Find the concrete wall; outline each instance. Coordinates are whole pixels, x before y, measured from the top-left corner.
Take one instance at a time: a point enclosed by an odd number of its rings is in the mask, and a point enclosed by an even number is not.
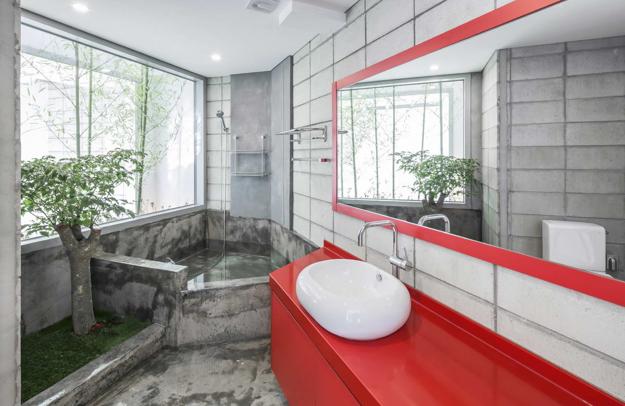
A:
[[[19,11],[19,1],[1,0],[0,5],[0,183],[0,267],[0,306],[1,312],[0,325],[0,397],[4,404],[20,404],[20,379],[19,368],[20,362],[19,325],[20,303],[20,278],[19,199],[18,190],[20,153],[19,148],[19,42],[20,34]]]
[[[258,72],[260,73],[241,74],[231,76],[231,108],[232,114],[231,149],[231,174],[238,172],[268,172],[270,155],[271,113],[270,93],[271,81],[271,72]],[[270,200],[269,195],[270,189],[268,176],[237,176],[231,175],[231,213],[235,216],[262,218],[270,218]],[[267,153],[257,153],[262,150]],[[238,168],[234,167],[236,161]]]
[[[290,262],[309,253],[318,247],[277,222],[266,219],[248,218],[231,216],[229,212],[226,212],[226,232],[224,233],[224,218],[223,211],[209,210],[207,214],[208,222],[209,248],[213,251],[222,251],[224,246],[224,235],[226,251],[247,253],[263,255],[269,255],[272,249]]]
[[[62,246],[55,247],[23,253],[21,257],[22,271],[22,307],[21,312],[23,333],[28,334],[46,327],[71,315],[71,297],[69,263]],[[168,257],[178,260],[205,247],[207,234],[205,212],[199,212],[132,227],[122,231],[102,235],[103,250],[107,252],[147,259],[160,259]]]
[[[181,303],[179,320],[177,330],[176,345],[203,344],[210,344],[248,340],[266,337],[270,336],[270,291],[267,277],[258,277],[229,281],[211,282],[207,288],[198,290],[184,292]]]
[[[208,245],[211,251],[220,252],[225,248],[229,252],[239,252],[262,255],[269,255],[271,249],[270,226],[271,221],[267,219],[234,216],[228,211],[224,215],[224,211],[213,210],[209,210],[207,214],[208,218],[208,236],[209,240]],[[224,228],[224,219],[225,221],[225,231]]]
[[[292,128],[292,58],[288,57],[271,71],[271,133],[269,142],[271,146],[270,183],[270,200],[271,204],[270,219],[290,229],[291,217],[291,160],[291,143],[288,137],[273,135]]]
[[[509,224],[509,231],[502,234],[502,244],[531,255],[542,257],[541,219],[556,219],[598,223],[608,230],[608,253],[616,255],[622,267],[625,257],[625,37],[563,43],[501,51],[500,70],[505,71],[505,87],[501,88],[501,116],[510,117],[510,125],[501,127],[500,143],[509,143],[509,161],[500,167],[500,180],[507,189],[509,215],[502,220]]]
[[[471,209],[445,207],[441,209],[437,209],[437,211],[447,216],[450,222],[450,233],[475,240],[481,241],[482,237],[482,233],[481,228],[482,224],[482,211],[478,209]],[[351,206],[378,213],[397,219],[404,220],[416,224],[422,216],[433,213],[431,210],[420,207],[400,205],[391,205],[386,203],[382,205],[362,204],[348,204]],[[428,227],[440,230],[445,230],[445,224],[443,220],[434,220],[427,223]]]
[[[400,253],[418,268],[414,273],[402,272],[401,279],[449,306],[620,398],[625,399],[625,355],[621,342],[625,332],[625,309],[506,269],[405,235],[400,235],[399,242]],[[360,0],[347,12],[349,24],[326,40],[313,39],[294,55],[294,126],[313,124],[330,125],[331,115],[330,83],[336,80],[506,3],[480,0],[415,1],[411,0]],[[383,229],[369,229],[366,248],[358,247],[354,241],[363,221],[333,212],[331,207],[332,185],[330,164],[295,163],[293,176],[294,230],[318,244],[326,239],[390,272],[386,257],[391,254],[392,242],[390,231]],[[331,157],[331,140],[326,143],[314,142],[294,146],[294,157]]]
[[[263,72],[241,75],[209,78],[207,82],[206,139],[207,151],[206,179],[207,205],[209,209],[230,211],[233,194],[238,198],[234,206],[233,215],[239,216],[271,219],[287,227],[290,227],[291,201],[291,173],[290,168],[291,144],[286,137],[276,137],[272,134],[292,128],[292,58],[288,57],[269,72]],[[231,173],[233,145],[232,136],[239,136],[238,145],[239,150],[260,150],[260,135],[265,135],[266,163],[267,177],[238,177],[233,182]],[[260,155],[237,155],[242,170],[253,170],[259,168]],[[218,110],[224,110],[226,125],[230,127],[230,133],[226,134],[223,130],[221,121],[215,116]]]
[[[134,316],[141,320],[148,320],[166,327],[166,344],[172,344],[176,342],[176,334],[179,318],[182,290],[186,287],[187,277],[187,267],[161,262],[141,259],[114,254],[101,253],[93,258],[91,265],[94,307],[103,310],[124,316]]]

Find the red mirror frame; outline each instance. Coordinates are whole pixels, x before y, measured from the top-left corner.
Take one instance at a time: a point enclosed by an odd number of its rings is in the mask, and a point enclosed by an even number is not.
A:
[[[334,82],[332,87],[333,179],[332,205],[335,212],[367,221],[386,219],[394,220],[400,233],[431,243],[531,276],[538,279],[576,291],[621,306],[625,306],[625,282],[598,275],[484,243],[421,226],[409,222],[340,203],[337,199],[338,154],[337,129],[337,98],[338,90],[395,67],[480,34],[564,1],[566,0],[515,0],[508,4],[476,18],[353,74]]]

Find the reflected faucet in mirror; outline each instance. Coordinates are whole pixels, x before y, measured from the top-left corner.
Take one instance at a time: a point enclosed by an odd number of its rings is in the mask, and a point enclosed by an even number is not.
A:
[[[450,233],[450,222],[449,218],[445,215],[441,213],[437,213],[439,214],[432,214],[423,216],[419,219],[417,224],[422,226],[431,221],[439,220],[443,220],[445,225],[444,227],[444,231],[448,233]]]
[[[374,227],[391,227],[393,242],[392,255],[388,259],[392,266],[393,274],[396,278],[399,278],[399,269],[406,269],[408,264],[407,261],[399,257],[397,244],[398,236],[398,230],[396,225],[391,220],[381,220],[379,221],[367,222],[360,228],[357,238],[357,245],[361,247],[365,246],[365,238],[367,229]]]

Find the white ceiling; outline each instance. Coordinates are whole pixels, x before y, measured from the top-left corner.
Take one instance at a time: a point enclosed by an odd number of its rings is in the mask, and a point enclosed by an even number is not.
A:
[[[568,0],[479,35],[376,75],[365,80],[366,82],[405,78],[414,78],[437,75],[455,74],[482,71],[495,50],[525,46],[610,37],[625,35],[625,0]],[[430,69],[431,65],[440,66],[436,72]]]
[[[280,8],[269,15],[246,9],[249,0],[21,0],[23,8],[194,72],[208,77],[240,73],[270,70],[286,57],[291,55],[317,34],[333,32],[344,23],[344,13],[356,0],[281,0]],[[279,23],[280,10],[287,4],[291,6],[291,18]],[[89,12],[82,14],[75,11],[72,6],[76,1],[88,6]],[[223,59],[218,62],[211,61],[210,55],[217,52]]]

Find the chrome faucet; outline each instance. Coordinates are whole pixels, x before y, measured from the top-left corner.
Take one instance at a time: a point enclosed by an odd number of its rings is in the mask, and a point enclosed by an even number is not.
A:
[[[379,221],[367,222],[360,228],[357,238],[357,245],[361,247],[364,246],[365,235],[368,228],[390,226],[392,230],[393,240],[393,249],[392,247],[393,254],[388,258],[393,270],[393,275],[397,278],[399,278],[399,268],[406,270],[407,265],[407,261],[399,257],[397,245],[398,235],[398,230],[396,225],[391,220],[381,220]]]
[[[440,214],[433,214],[422,216],[418,221],[418,225],[423,225],[428,222],[435,220],[441,219],[444,221],[445,225],[445,232],[449,233],[450,231],[450,221],[449,219],[446,215],[438,213]]]

